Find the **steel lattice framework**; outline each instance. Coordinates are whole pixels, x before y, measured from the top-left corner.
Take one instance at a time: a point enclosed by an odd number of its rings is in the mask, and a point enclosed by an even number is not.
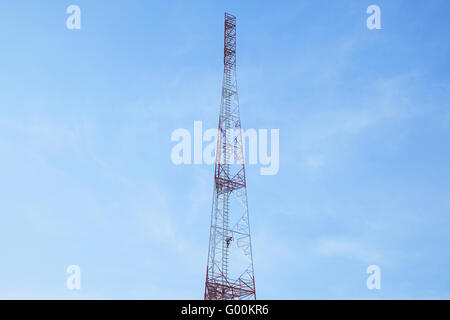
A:
[[[224,70],[221,105],[219,119],[215,169],[213,201],[211,218],[210,239],[204,299],[209,300],[256,299],[253,263],[247,197],[243,141],[240,116],[236,76],[236,17],[225,12],[224,49]]]

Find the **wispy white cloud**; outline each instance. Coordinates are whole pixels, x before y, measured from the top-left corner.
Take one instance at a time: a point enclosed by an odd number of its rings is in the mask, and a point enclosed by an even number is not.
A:
[[[344,147],[354,144],[363,137],[370,135],[375,136],[383,136],[388,128],[394,124],[404,121],[408,121],[421,113],[423,108],[413,103],[415,86],[411,84],[416,76],[414,73],[375,81],[368,87],[369,95],[363,97],[356,92],[355,100],[350,103],[344,100],[335,101],[333,109],[328,108],[319,112],[315,112],[300,119],[295,136],[298,142],[292,146],[300,153],[302,162],[307,168],[316,169],[332,161],[337,154],[341,154]],[[355,105],[356,100],[359,104]]]
[[[358,261],[370,264],[374,264],[381,263],[383,258],[382,254],[375,250],[355,240],[343,239],[323,239],[319,240],[314,249],[318,253],[322,255],[329,256],[336,256]]]

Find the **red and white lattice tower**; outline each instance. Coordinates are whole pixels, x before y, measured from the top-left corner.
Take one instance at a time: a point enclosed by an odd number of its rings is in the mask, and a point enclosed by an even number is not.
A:
[[[218,131],[214,183],[213,203],[212,208],[209,249],[204,298],[208,300],[256,299],[249,218],[248,212],[243,141],[240,116],[236,76],[236,17],[225,12],[224,51],[224,68],[222,94]]]

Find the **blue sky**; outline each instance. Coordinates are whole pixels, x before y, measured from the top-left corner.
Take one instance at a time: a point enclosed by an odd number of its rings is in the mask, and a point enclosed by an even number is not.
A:
[[[213,166],[172,164],[170,133],[177,128],[192,128],[194,120],[202,120],[204,127],[215,127],[218,119],[223,57],[223,11],[238,16],[238,79],[243,127],[280,129],[280,170],[276,176],[261,176],[257,165],[247,167],[247,181],[258,299],[383,299],[450,298],[450,217],[450,82],[449,1],[277,1],[23,1],[0,3],[0,275],[0,298],[50,298],[203,299],[213,181]],[[373,263],[381,267],[381,290],[371,291],[366,288],[366,268]],[[66,8],[73,3],[81,6],[81,30],[66,29]],[[66,268],[73,263],[81,267],[81,291],[68,291]],[[380,5],[382,30],[368,30],[366,8],[372,4]]]

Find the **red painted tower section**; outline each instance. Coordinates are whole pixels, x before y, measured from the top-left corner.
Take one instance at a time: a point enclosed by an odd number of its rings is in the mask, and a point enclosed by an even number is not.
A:
[[[207,270],[204,296],[205,300],[256,299],[250,228],[248,209],[243,144],[236,76],[236,17],[225,12],[224,37],[224,68],[221,105],[219,119],[214,180],[214,187]]]

